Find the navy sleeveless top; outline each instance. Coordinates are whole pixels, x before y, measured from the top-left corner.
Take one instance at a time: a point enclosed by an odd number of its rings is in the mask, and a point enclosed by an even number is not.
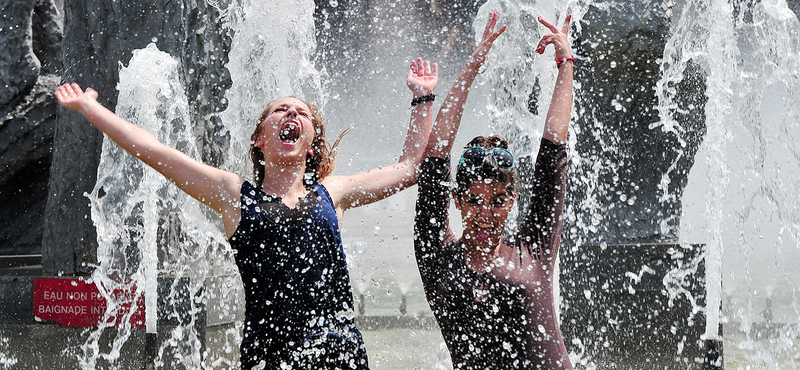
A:
[[[353,323],[353,298],[335,209],[331,197],[323,185],[315,184],[306,198],[302,199],[296,210],[291,210],[276,199],[269,196],[262,189],[246,181],[241,188],[241,222],[229,242],[236,251],[235,258],[245,289],[245,309],[244,336],[241,346],[242,369],[260,368],[273,369],[287,365],[299,369],[318,368],[368,369],[366,353],[361,334]],[[282,206],[286,212],[277,212]]]

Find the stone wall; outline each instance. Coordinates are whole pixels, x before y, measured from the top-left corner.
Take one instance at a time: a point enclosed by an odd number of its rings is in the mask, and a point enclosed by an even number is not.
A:
[[[5,0],[0,18],[0,42],[5,50],[0,55],[0,254],[4,255],[40,253],[45,205],[57,105],[52,94],[59,81],[63,15],[58,2],[51,0]]]

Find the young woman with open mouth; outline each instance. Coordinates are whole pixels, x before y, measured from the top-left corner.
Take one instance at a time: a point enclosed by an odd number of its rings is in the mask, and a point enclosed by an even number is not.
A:
[[[56,92],[57,99],[63,106],[80,112],[117,144],[159,172],[185,192],[222,215],[223,225],[231,246],[237,250],[235,257],[245,288],[245,311],[244,334],[240,349],[242,368],[349,369],[369,369],[362,336],[353,323],[353,298],[339,228],[339,220],[345,210],[379,201],[416,183],[418,166],[432,125],[432,92],[438,80],[437,66],[419,59],[413,61],[406,81],[413,94],[412,118],[399,163],[350,176],[333,176],[334,154],[339,141],[331,145],[326,141],[324,120],[314,105],[294,97],[281,98],[268,104],[255,126],[250,154],[254,165],[254,182],[247,181],[242,176],[206,165],[160,142],[153,135],[116,115],[97,102],[97,92],[88,87],[85,92],[76,84],[63,84]]]

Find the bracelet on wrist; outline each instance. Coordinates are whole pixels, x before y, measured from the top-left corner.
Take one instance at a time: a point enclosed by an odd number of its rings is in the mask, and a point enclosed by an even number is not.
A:
[[[412,107],[424,102],[433,101],[435,100],[435,94],[432,93],[430,94],[418,97],[412,99],[411,105]]]
[[[571,57],[570,57],[557,61],[556,62],[557,68],[560,68],[561,64],[562,64],[567,61],[571,61],[574,65],[575,61],[575,59]]]

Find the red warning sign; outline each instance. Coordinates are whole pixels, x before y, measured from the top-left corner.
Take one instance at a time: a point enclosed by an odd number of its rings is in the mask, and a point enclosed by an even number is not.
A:
[[[66,327],[96,327],[102,322],[107,310],[107,300],[99,291],[96,285],[80,278],[34,278],[33,283],[33,313],[38,320],[57,322]],[[143,294],[136,298],[136,289],[135,284],[130,284],[130,289],[117,289],[110,293],[114,309],[105,322],[113,326],[118,326],[126,316],[130,316],[130,322],[133,327],[144,328],[145,320],[144,298]]]

